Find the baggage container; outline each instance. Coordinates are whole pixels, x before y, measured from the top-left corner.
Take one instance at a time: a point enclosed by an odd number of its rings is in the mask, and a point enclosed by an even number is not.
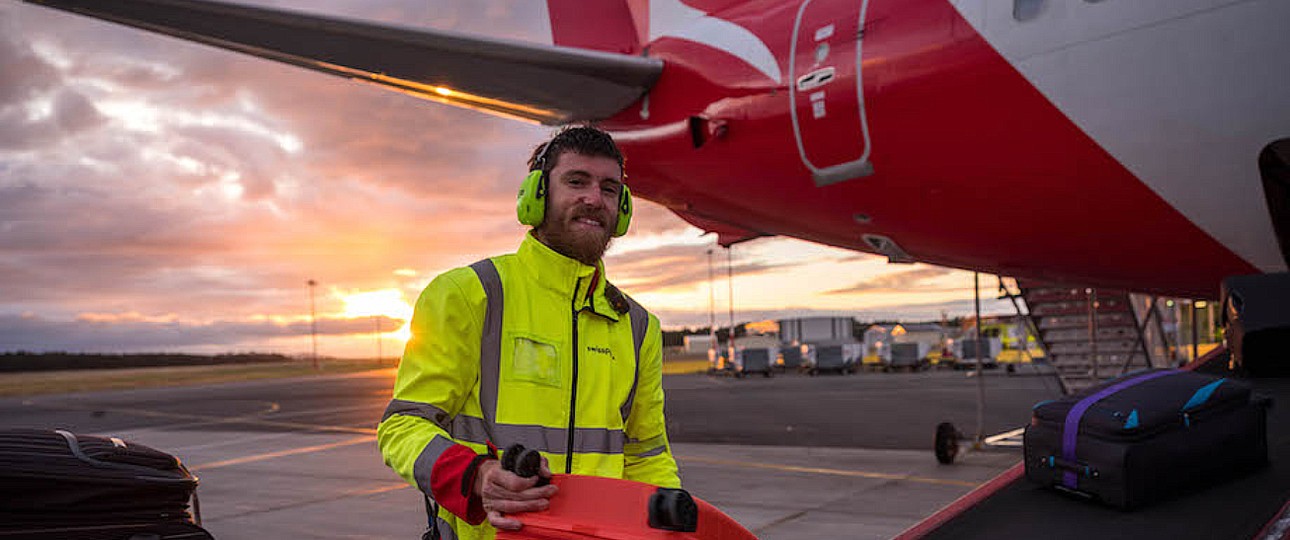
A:
[[[1178,370],[1145,370],[1120,377],[1066,398],[1037,404],[1024,436],[1025,475],[1030,480],[1125,509],[1136,508],[1184,490],[1198,488],[1256,469],[1267,463],[1266,400],[1254,398],[1246,384],[1214,376]]]
[[[800,368],[804,363],[804,359],[803,346],[786,344],[781,347],[783,362],[782,367],[786,370],[795,370]]]
[[[853,372],[855,358],[848,357],[851,348],[846,343],[824,343],[815,345],[815,354],[808,368],[808,373],[814,375],[821,372],[831,371],[844,374]]]
[[[0,538],[71,539],[83,540],[136,538],[210,540],[211,536],[201,528],[195,492],[198,482],[175,456],[145,446],[111,437],[77,435],[63,430],[0,429]]]
[[[1002,351],[1000,338],[986,338],[982,340],[978,351],[978,340],[971,338],[961,339],[953,344],[957,352],[957,361],[954,369],[976,369],[978,363],[985,369],[993,369],[997,367],[997,355]],[[978,354],[983,356],[978,359]]]
[[[904,370],[915,371],[920,369],[923,365],[923,360],[927,355],[930,350],[930,345],[925,343],[913,342],[908,343],[894,343],[889,347],[890,353],[890,360],[886,367],[890,370]]]
[[[736,376],[743,376],[753,373],[759,373],[766,377],[770,377],[773,365],[778,356],[778,349],[773,347],[751,347],[749,348],[742,348],[736,351]]]

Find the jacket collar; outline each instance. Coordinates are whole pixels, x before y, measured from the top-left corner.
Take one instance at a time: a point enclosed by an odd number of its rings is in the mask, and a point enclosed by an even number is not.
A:
[[[603,262],[598,261],[596,266],[589,266],[559,253],[537,240],[530,231],[525,236],[517,253],[517,257],[539,286],[550,290],[566,298],[578,298],[577,307],[588,306],[592,312],[615,321],[619,320],[619,314],[613,308],[605,293],[607,282],[604,276]],[[590,306],[586,303],[590,295]]]

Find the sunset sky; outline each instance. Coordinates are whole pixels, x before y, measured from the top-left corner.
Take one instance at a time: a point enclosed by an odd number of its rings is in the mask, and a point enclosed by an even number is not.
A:
[[[550,135],[550,129],[441,105],[329,76],[38,7],[0,2],[0,350],[264,352],[302,353],[309,350],[309,279],[315,279],[320,355],[373,356],[379,321],[387,357],[400,350],[412,302],[434,274],[484,257],[514,250],[526,228],[514,219],[514,197],[529,149]],[[854,315],[864,319],[926,319],[972,311],[971,273],[923,265],[888,265],[883,258],[774,237],[738,244],[733,252],[736,321],[799,315]],[[708,250],[716,241],[658,206],[639,200],[631,234],[615,243],[605,260],[610,278],[657,314],[667,328],[708,324]],[[542,42],[550,41],[543,1],[332,1],[257,2],[341,15]],[[728,320],[724,251],[718,248],[717,321]],[[995,278],[982,276],[987,312],[1010,310],[994,300]]]

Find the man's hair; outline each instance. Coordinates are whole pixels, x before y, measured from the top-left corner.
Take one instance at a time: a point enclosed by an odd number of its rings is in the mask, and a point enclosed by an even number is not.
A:
[[[544,172],[549,173],[556,165],[561,154],[569,151],[586,156],[611,158],[617,162],[625,178],[624,158],[610,135],[606,132],[589,125],[578,125],[562,128],[549,142],[535,147],[528,160],[528,170],[537,170],[539,155],[543,158],[544,163],[540,164]]]

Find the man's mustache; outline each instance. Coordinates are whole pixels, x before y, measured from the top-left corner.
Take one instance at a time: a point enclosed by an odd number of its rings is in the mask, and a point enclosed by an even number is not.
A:
[[[589,206],[575,207],[573,213],[570,219],[575,220],[581,218],[589,218],[600,222],[603,226],[607,228],[609,224],[610,218],[607,211],[602,211]]]

